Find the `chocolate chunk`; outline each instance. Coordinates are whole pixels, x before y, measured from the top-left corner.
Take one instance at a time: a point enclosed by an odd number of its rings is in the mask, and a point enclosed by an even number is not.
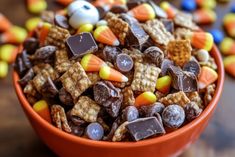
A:
[[[147,118],[140,118],[134,121],[128,123],[126,127],[131,136],[132,136],[133,140],[137,141],[145,139],[154,135],[162,134],[166,134],[165,133],[164,127],[161,124],[156,117],[151,117]]]
[[[92,140],[96,140],[98,141],[102,139],[104,135],[104,130],[102,126],[98,123],[94,122],[96,123],[90,123],[87,127],[85,133],[88,138]]]
[[[70,96],[70,92],[69,94],[64,88],[61,88],[59,91],[59,98],[62,103],[66,105],[73,106],[74,104],[73,103],[73,99],[71,95]]]
[[[183,66],[183,70],[186,71],[193,73],[196,77],[197,76],[200,74],[201,68],[199,64],[196,60],[194,60],[194,59],[190,61]]]
[[[38,39],[31,37],[32,38],[28,38],[24,41],[23,46],[25,50],[26,50],[28,54],[32,54],[35,53],[36,49],[38,49],[39,45],[39,43]]]
[[[131,71],[131,70],[133,67],[133,61],[131,57],[128,55],[123,53],[118,55],[117,55],[115,64],[118,70],[122,72],[127,72]]]
[[[54,18],[54,22],[57,26],[67,29],[69,28],[68,20],[65,16],[57,14],[56,14]]]
[[[162,114],[162,118],[164,125],[170,128],[175,128],[175,129],[180,127],[183,123],[185,119],[185,114],[184,110],[181,106],[177,105],[170,105],[168,106],[164,109]]]
[[[114,63],[116,59],[116,56],[122,52],[120,48],[111,46],[105,46],[103,50],[103,56],[105,60],[109,62]]]
[[[174,66],[170,66],[168,70],[172,78],[172,85],[174,89],[185,92],[191,92],[198,91],[197,79],[195,75],[193,73],[184,71],[182,70],[178,67]]]
[[[68,120],[73,122],[74,124],[78,126],[82,126],[83,125],[87,123],[84,121],[84,120],[77,116],[71,114],[71,110],[69,110],[66,114]]]
[[[107,114],[108,112],[110,116],[114,118],[118,116],[121,106],[123,99],[123,95],[119,95],[121,96],[117,99],[112,101],[110,105],[106,108]]]
[[[161,114],[165,107],[162,103],[157,102],[151,105],[141,106],[139,109],[141,116],[142,117],[149,117],[156,116],[157,113]]]
[[[129,10],[130,10],[135,7],[139,5],[148,1],[149,0],[128,0],[127,2],[127,6]]]
[[[81,126],[79,126],[75,124],[71,121],[68,123],[71,129],[71,133],[74,135],[78,136],[82,136],[83,135],[85,131],[85,127]]]
[[[33,70],[31,67],[26,74],[18,81],[19,83],[22,87],[26,86],[29,81],[32,80],[35,75]]]
[[[158,5],[155,5],[157,4],[150,0],[148,2],[152,7],[155,13],[156,17],[161,18],[167,18],[167,15],[165,11],[161,9]]]
[[[55,46],[44,46],[46,47],[42,47],[36,50],[36,51],[33,55],[29,57],[32,61],[33,60],[34,63],[42,63],[40,62],[46,63],[50,63],[54,61],[54,55],[57,49]]]
[[[136,107],[134,106],[127,106],[122,112],[122,117],[123,121],[129,121],[130,122],[137,119],[139,117],[139,113]]]
[[[161,67],[161,75],[164,76],[166,75],[168,70],[170,66],[170,65],[174,65],[173,61],[172,61],[168,59],[164,59],[162,62]]]
[[[23,49],[22,53],[19,53],[16,58],[15,65],[14,63],[14,68],[20,76],[21,77],[23,77],[28,70],[32,67],[32,65],[28,57],[29,57],[25,49],[24,51]]]
[[[184,109],[185,111],[185,115],[187,120],[190,121],[191,121],[196,118],[201,114],[202,110],[203,109],[199,108],[199,107],[195,102],[191,102],[187,104]]]
[[[91,33],[83,33],[79,34],[76,34],[78,35],[70,36],[71,37],[67,38],[66,43],[70,50],[72,57],[76,57],[74,58],[80,57],[88,53],[90,53],[94,52],[98,50],[98,47]]]
[[[116,5],[112,6],[112,7],[110,11],[111,12],[117,14],[125,13],[129,10],[128,9],[125,5]]]
[[[164,54],[161,49],[155,46],[154,46],[147,48],[144,52],[145,56],[147,59],[149,61],[153,63],[157,66],[160,67],[161,64],[164,58]]]
[[[41,93],[42,93],[44,97],[50,98],[54,98],[58,93],[59,92],[55,85],[49,76],[48,78],[47,76],[47,80],[44,84],[41,89]]]
[[[96,7],[99,13],[100,20],[101,19],[103,19],[109,10],[109,8],[107,6],[103,5],[104,6],[100,6]]]
[[[149,37],[143,29],[140,24],[135,18],[130,16],[126,14],[121,14],[121,18],[126,22],[129,24],[129,30],[126,37],[125,41],[127,46],[128,46],[140,49],[143,44],[147,41]]]
[[[174,24],[172,20],[166,19],[161,19],[161,21],[165,27],[168,32],[173,33],[174,31]]]

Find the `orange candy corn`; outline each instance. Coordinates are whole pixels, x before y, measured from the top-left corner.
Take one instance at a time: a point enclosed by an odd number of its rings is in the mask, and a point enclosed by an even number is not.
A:
[[[234,37],[235,37],[235,13],[231,13],[226,15],[225,16],[223,20],[224,25],[225,29],[227,32],[229,36]]]
[[[94,32],[94,36],[95,40],[104,44],[110,45],[113,46],[118,46],[120,43],[117,38],[113,33],[109,27],[107,26],[100,26],[96,28]]]
[[[227,38],[223,38],[225,39],[221,42],[220,47],[221,52],[225,55],[235,55],[235,42],[232,38],[226,37]]]
[[[165,94],[169,93],[171,86],[172,78],[170,76],[166,75],[167,76],[164,76],[160,78],[157,79],[156,88],[157,90],[164,94]]]
[[[216,14],[213,10],[207,9],[200,9],[196,11],[193,14],[193,20],[198,24],[209,24],[215,22],[217,18]]]
[[[115,0],[96,0],[96,1],[92,3],[95,7],[101,7],[108,6],[109,10],[113,4]]]
[[[160,6],[167,14],[167,15],[169,19],[173,19],[177,13],[178,11],[176,8],[169,3],[165,1],[161,3]]]
[[[127,82],[128,80],[128,78],[121,73],[117,71],[116,70],[111,68],[107,66],[104,66],[100,68],[99,75],[102,79],[111,81],[120,82]]]
[[[0,60],[6,61],[6,62],[10,63],[14,62],[15,59],[18,52],[18,48],[15,46],[10,44],[7,44],[0,46]]]
[[[49,107],[46,101],[42,100],[41,100],[37,102],[33,105],[34,112],[35,111],[37,113],[44,119],[50,123],[51,123],[51,120]]]
[[[210,9],[214,9],[216,6],[216,1],[214,0],[196,0],[196,4],[200,7]]]
[[[142,106],[143,105],[149,105],[155,103],[157,100],[156,95],[154,93],[150,92],[145,92],[141,94],[135,99],[135,106],[138,107]]]
[[[34,17],[29,19],[25,22],[25,26],[26,28],[29,32],[34,30],[42,20],[40,20],[42,19],[38,17]]]
[[[92,54],[87,54],[82,58],[81,63],[81,64],[84,70],[88,72],[95,72],[99,71],[102,66],[106,65],[106,63],[102,60],[96,56]]]
[[[12,26],[9,30],[5,32],[0,35],[0,43],[11,43],[18,44],[24,41],[27,36],[27,31],[24,29],[20,27],[16,26]]]
[[[191,41],[191,43],[195,48],[202,49],[209,51],[211,50],[214,42],[213,37],[210,33],[204,32],[191,32],[186,35]]]
[[[56,2],[65,6],[67,6],[75,0],[56,0]]]
[[[27,0],[27,6],[28,10],[32,13],[40,13],[44,10],[46,10],[47,6],[47,4],[45,0]]]
[[[235,55],[230,55],[232,56],[225,57],[223,62],[224,62],[225,71],[229,74],[235,78]]]
[[[45,23],[47,22],[43,23],[42,24],[42,25],[40,29],[39,41],[41,45],[44,45],[44,43],[48,34],[50,29],[52,26],[50,23]]]
[[[209,85],[213,83],[218,79],[218,75],[216,71],[209,67],[205,66],[203,66],[201,70],[201,72],[199,76],[198,83],[198,85],[199,89],[203,89]]]
[[[151,5],[146,3],[144,3],[134,8],[128,12],[128,14],[134,17],[138,20],[141,21],[145,21],[150,20],[155,18],[155,12]]]
[[[2,14],[0,12],[0,32],[4,32],[8,30],[9,30],[12,25],[10,21]]]

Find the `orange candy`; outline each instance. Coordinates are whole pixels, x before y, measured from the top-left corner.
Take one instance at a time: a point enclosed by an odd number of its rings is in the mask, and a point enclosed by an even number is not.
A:
[[[28,10],[32,13],[36,13],[36,14],[40,13],[44,10],[46,10],[47,6],[47,4],[45,0],[27,0],[27,6]]]
[[[216,18],[216,14],[213,10],[207,9],[200,9],[196,11],[193,13],[193,20],[198,24],[209,24],[215,22],[217,17]]]
[[[50,123],[51,123],[51,119],[50,114],[49,106],[46,101],[42,100],[41,100],[37,102],[33,105],[33,106],[34,111],[37,113],[44,119]]]
[[[27,31],[24,29],[20,27],[16,26],[12,26],[9,30],[5,32],[0,35],[0,43],[10,43],[19,44],[24,41],[27,36]]]
[[[224,62],[225,71],[229,74],[235,78],[235,55],[230,55],[232,56],[225,57],[223,62]]]
[[[44,43],[48,34],[50,29],[52,26],[50,23],[45,23],[47,22],[43,23],[40,29],[39,41],[41,45],[44,45]]]
[[[143,105],[149,105],[155,103],[157,100],[156,95],[154,93],[150,92],[145,92],[141,94],[135,99],[135,106],[138,107],[142,106]]]
[[[150,5],[146,3],[143,4],[138,6],[129,11],[128,14],[136,18],[137,20],[141,21],[145,21],[150,20],[155,18],[155,12],[151,5]]]
[[[117,38],[113,33],[109,27],[107,26],[100,26],[96,28],[94,32],[94,36],[95,40],[104,44],[110,45],[113,46],[118,46],[120,43]]]
[[[92,54],[88,54],[84,56],[81,61],[81,64],[84,70],[88,72],[95,72],[99,71],[102,66],[106,65],[106,63],[102,60],[96,56]]]
[[[166,75],[167,76],[164,76],[160,78],[157,79],[156,88],[157,90],[164,94],[170,93],[169,92],[171,87],[172,79],[170,76]]]
[[[127,82],[128,80],[128,78],[118,71],[107,66],[103,66],[100,68],[99,75],[102,79],[111,81],[120,82]]]
[[[56,2],[65,6],[67,6],[75,0],[56,0]]]
[[[0,12],[0,32],[4,32],[8,30],[9,30],[12,25],[10,21],[2,14]]]
[[[235,37],[235,13],[231,13],[226,15],[225,16],[223,20],[224,25],[225,29],[229,35],[229,36],[234,37]]]
[[[177,13],[178,11],[176,8],[169,3],[165,1],[161,3],[160,6],[167,14],[169,19],[173,19]]]
[[[199,76],[198,83],[199,89],[203,89],[209,85],[213,83],[218,79],[218,75],[216,71],[209,67],[205,66],[203,66],[201,70],[201,72]]]

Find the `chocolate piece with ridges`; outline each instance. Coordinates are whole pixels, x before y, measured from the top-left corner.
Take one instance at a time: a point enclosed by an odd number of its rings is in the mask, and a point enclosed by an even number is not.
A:
[[[26,86],[29,81],[32,80],[35,75],[33,70],[31,67],[26,74],[18,81],[20,85],[24,87],[25,86]]]
[[[118,70],[122,72],[127,72],[131,71],[131,70],[133,67],[133,61],[131,57],[128,55],[123,53],[118,55],[117,55],[115,64]]]
[[[137,108],[134,106],[127,106],[122,112],[122,117],[123,121],[126,121],[130,122],[137,119],[139,117],[139,113]]]
[[[167,72],[170,66],[170,65],[174,65],[173,61],[172,61],[168,59],[164,59],[162,62],[161,67],[161,75],[163,76],[167,75]]]

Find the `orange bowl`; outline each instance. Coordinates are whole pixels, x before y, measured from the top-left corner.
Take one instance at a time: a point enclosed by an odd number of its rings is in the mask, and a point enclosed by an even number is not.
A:
[[[210,103],[205,109],[200,116],[188,124],[177,130],[160,137],[153,138],[137,142],[116,142],[94,141],[80,137],[68,134],[58,129],[40,117],[32,108],[24,95],[20,86],[17,81],[19,80],[18,74],[15,72],[13,72],[13,81],[16,93],[23,109],[27,116],[31,124],[38,135],[48,147],[52,150],[58,155],[64,157],[95,157],[147,157],[155,157],[176,156],[180,154],[198,138],[207,125],[213,114],[218,102],[221,95],[222,90],[224,81],[224,72],[222,59],[218,50],[214,45],[211,54],[215,59],[218,66],[218,71],[219,77],[217,83],[217,88],[213,99]]]

